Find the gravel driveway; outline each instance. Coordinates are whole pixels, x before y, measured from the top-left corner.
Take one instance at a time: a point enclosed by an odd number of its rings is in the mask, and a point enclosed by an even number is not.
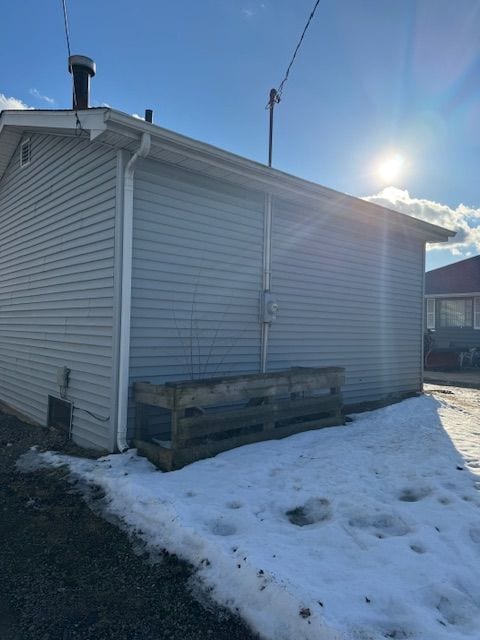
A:
[[[251,640],[257,638],[239,619],[209,603],[206,597],[200,600],[193,596],[190,588],[192,569],[178,558],[165,554],[154,563],[119,529],[94,513],[70,484],[62,471],[49,469],[26,474],[18,472],[14,466],[18,457],[32,446],[78,453],[59,433],[24,424],[14,417],[0,412],[0,640],[160,640]]]

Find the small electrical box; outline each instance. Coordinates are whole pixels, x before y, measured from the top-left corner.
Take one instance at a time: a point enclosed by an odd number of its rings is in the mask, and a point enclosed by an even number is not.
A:
[[[57,383],[59,387],[63,388],[67,388],[69,384],[69,379],[70,371],[71,371],[68,367],[64,366],[57,369]]]
[[[261,307],[261,321],[265,323],[271,323],[276,320],[277,315],[279,307],[275,294],[274,296],[271,292],[265,291],[262,296]]]

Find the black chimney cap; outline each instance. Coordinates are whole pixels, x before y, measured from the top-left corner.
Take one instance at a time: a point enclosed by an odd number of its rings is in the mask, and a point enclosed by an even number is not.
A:
[[[68,70],[71,74],[75,71],[74,67],[81,68],[87,71],[89,76],[93,77],[96,72],[96,65],[94,61],[90,58],[86,56],[80,55],[71,55],[68,60]]]
[[[90,78],[94,76],[96,71],[96,66],[94,61],[86,56],[78,55],[69,56],[68,63],[69,72],[73,75],[73,110],[85,110],[89,108],[90,88]]]

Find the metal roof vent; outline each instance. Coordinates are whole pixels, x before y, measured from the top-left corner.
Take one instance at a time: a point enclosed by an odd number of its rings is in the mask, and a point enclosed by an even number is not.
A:
[[[31,159],[31,148],[30,139],[26,139],[28,140],[23,141],[20,147],[20,167],[24,167],[30,163]]]
[[[96,72],[96,66],[94,61],[86,56],[78,55],[71,55],[68,60],[68,70],[73,76],[73,110],[84,110],[89,108],[90,86],[90,77],[94,76]]]

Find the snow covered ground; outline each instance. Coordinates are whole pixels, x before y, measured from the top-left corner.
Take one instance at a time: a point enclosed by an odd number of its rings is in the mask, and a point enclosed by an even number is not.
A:
[[[197,566],[199,579],[214,599],[240,613],[263,637],[273,640],[379,640],[384,638],[426,640],[479,640],[480,634],[480,391],[454,388],[449,392],[416,398],[376,411],[357,415],[348,425],[238,448],[172,473],[163,474],[132,452],[95,461],[69,458],[52,453],[40,454],[45,462],[56,465],[68,463],[74,473],[106,490],[106,507],[153,547],[165,548]]]

